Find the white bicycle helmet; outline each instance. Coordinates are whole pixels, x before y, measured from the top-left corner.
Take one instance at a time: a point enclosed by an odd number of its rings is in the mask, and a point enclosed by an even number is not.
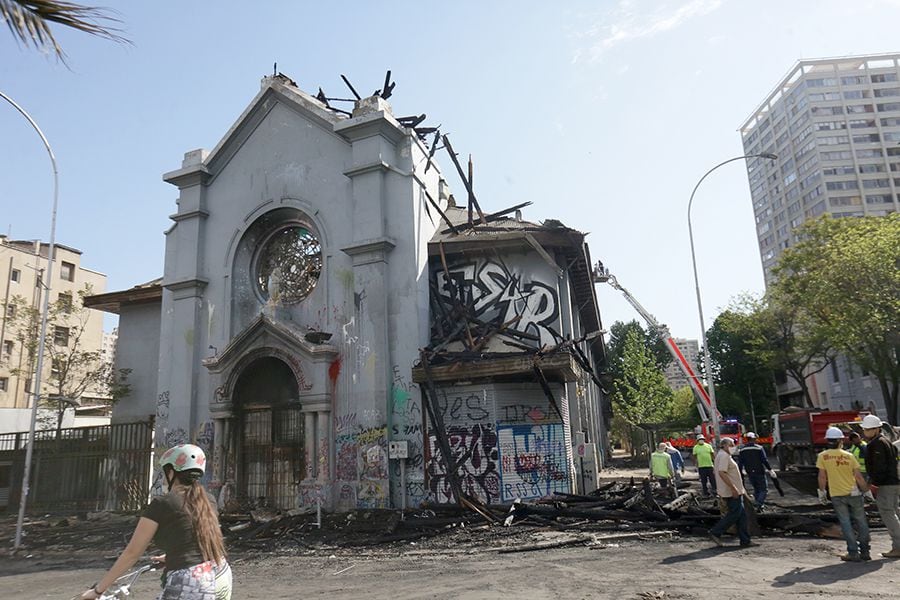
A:
[[[190,444],[181,444],[171,448],[164,453],[160,460],[160,467],[171,465],[175,472],[180,472],[195,469],[205,474],[206,460],[205,453],[200,447]]]

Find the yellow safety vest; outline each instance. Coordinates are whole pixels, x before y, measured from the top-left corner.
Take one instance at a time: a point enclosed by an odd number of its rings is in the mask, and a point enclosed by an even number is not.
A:
[[[661,478],[670,478],[672,475],[669,469],[669,461],[671,460],[668,453],[656,451],[651,456],[651,472],[654,477]]]
[[[865,456],[865,448],[867,444],[863,442],[859,445],[853,445],[850,451],[856,458],[860,466],[861,473],[866,473]]]

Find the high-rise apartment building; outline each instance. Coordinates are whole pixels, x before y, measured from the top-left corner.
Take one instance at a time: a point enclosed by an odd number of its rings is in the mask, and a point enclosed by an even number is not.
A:
[[[767,285],[772,282],[772,269],[783,251],[796,241],[795,229],[809,219],[827,213],[836,217],[881,216],[898,210],[900,194],[900,53],[822,59],[800,60],[782,79],[740,128],[745,154],[772,153],[779,155],[777,160],[749,159],[747,166],[762,264]],[[814,402],[832,407],[877,409],[881,401],[877,383],[863,381],[868,375],[856,369],[857,386],[852,385],[854,368],[841,357],[842,364],[824,372],[813,381]],[[780,390],[780,394],[790,396],[791,390]]]
[[[32,358],[18,335],[21,324],[12,313],[25,306],[40,309],[46,282],[43,273],[47,263],[48,244],[37,241],[11,240],[0,234],[0,409],[25,409],[30,406],[32,397],[32,378],[24,374],[33,372]],[[102,293],[106,286],[106,275],[81,267],[81,251],[57,244],[50,288],[50,301],[60,300],[77,303],[78,293],[88,284],[95,293]],[[84,331],[76,332],[62,325],[47,329],[47,344],[72,344],[77,336],[81,349],[101,351],[103,336],[103,314],[90,309],[85,320],[74,325]],[[17,430],[23,423],[21,415],[0,411],[0,430]],[[44,366],[43,383],[47,383],[54,366],[48,359]]]
[[[694,339],[674,338],[675,344],[693,370],[698,373],[699,356],[700,352],[698,340]],[[676,361],[672,360],[668,365],[664,373],[667,382],[671,389],[678,390],[686,386],[690,386],[690,382]]]

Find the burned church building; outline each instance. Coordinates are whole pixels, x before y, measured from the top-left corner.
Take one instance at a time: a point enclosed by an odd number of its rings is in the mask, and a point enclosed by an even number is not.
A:
[[[118,367],[131,369],[132,394],[114,407],[113,421],[124,422],[155,416],[155,443],[158,451],[180,442],[197,442],[212,458],[206,481],[224,505],[285,509],[319,504],[326,510],[416,506],[423,501],[454,502],[454,489],[489,503],[593,489],[606,445],[607,403],[595,375],[603,359],[601,324],[584,235],[557,222],[529,223],[513,210],[490,214],[469,210],[475,195],[457,207],[439,164],[459,166],[408,119],[395,117],[383,93],[356,101],[350,112],[334,109],[326,98],[308,95],[282,74],[263,78],[261,90],[213,150],[186,152],[181,167],[163,176],[179,193],[167,239],[162,279],[90,298],[88,305],[119,314]],[[455,470],[447,469],[443,453],[450,452]]]

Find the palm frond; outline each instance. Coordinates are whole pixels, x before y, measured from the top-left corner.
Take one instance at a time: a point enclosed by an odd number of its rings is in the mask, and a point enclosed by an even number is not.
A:
[[[131,43],[120,34],[121,30],[114,25],[121,23],[108,9],[81,5],[64,1],[34,0],[0,0],[0,18],[6,23],[14,37],[27,47],[32,46],[39,50],[52,52],[60,60],[65,62],[65,53],[56,40],[50,27],[51,22],[119,43]]]

